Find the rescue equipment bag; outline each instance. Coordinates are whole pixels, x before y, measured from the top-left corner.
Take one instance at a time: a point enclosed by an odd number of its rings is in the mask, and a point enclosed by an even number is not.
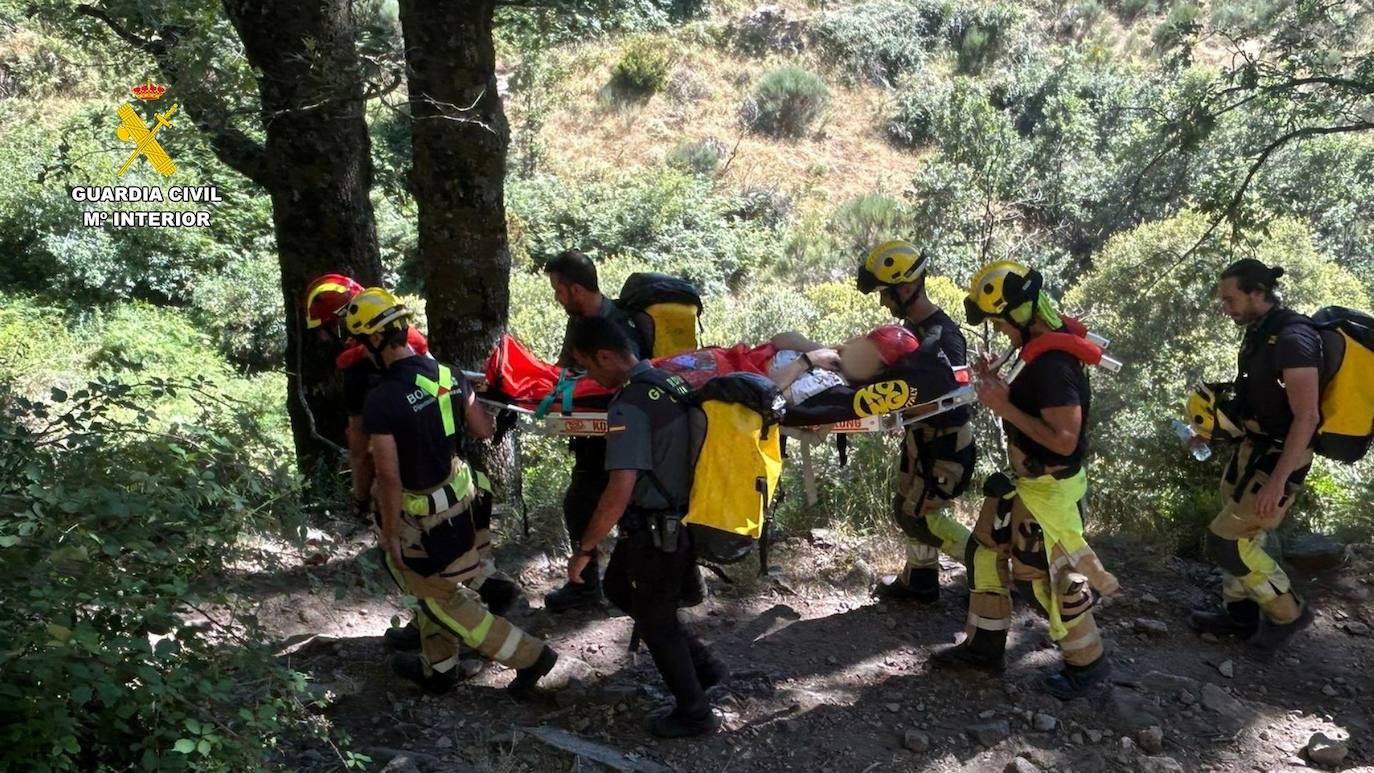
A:
[[[692,532],[697,555],[706,562],[726,564],[738,561],[750,554],[764,533],[766,513],[777,487],[782,467],[780,425],[785,402],[773,381],[753,373],[734,373],[711,379],[695,395],[691,418],[695,464],[689,505],[683,521]]]
[[[1362,312],[1338,306],[1327,306],[1312,315],[1311,320],[1321,337],[1323,349],[1322,388],[1320,400],[1321,420],[1314,443],[1315,453],[1345,463],[1354,463],[1366,454],[1374,437],[1374,317]]]
[[[617,304],[621,309],[631,314],[634,322],[643,330],[644,322],[640,315],[647,317],[654,330],[653,351],[644,355],[654,358],[672,355],[701,348],[698,339],[699,320],[703,307],[700,295],[696,287],[688,281],[657,272],[637,272],[629,276],[622,287]]]

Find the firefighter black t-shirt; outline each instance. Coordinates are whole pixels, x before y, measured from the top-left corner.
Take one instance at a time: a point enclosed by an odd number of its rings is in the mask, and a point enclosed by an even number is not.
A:
[[[367,395],[380,379],[381,375],[379,370],[370,358],[364,358],[351,365],[343,371],[343,384],[345,408],[349,416],[363,416]]]
[[[416,376],[421,375],[433,381],[438,381],[438,363],[431,358],[416,355],[396,361],[383,372],[379,381],[367,396],[363,417],[363,430],[369,434],[392,435],[396,444],[401,482],[404,489],[412,491],[428,490],[444,483],[452,472],[452,458],[457,452],[457,442],[464,434],[464,408],[471,390],[461,372],[455,370],[452,395],[453,415],[457,431],[453,437],[446,437],[439,401],[417,384]]]
[[[906,322],[905,327],[914,334],[923,345],[928,344],[927,338],[937,337],[939,351],[952,367],[967,365],[967,343],[960,326],[941,309],[936,309],[930,316],[918,323]],[[921,422],[924,426],[940,429],[960,426],[969,422],[972,416],[971,407],[963,406]]]
[[[1285,387],[1281,380],[1284,369],[1321,368],[1323,363],[1321,338],[1307,317],[1277,307],[1247,331],[1242,347],[1239,364],[1241,376],[1238,381],[1244,415],[1258,422],[1263,433],[1281,443],[1291,427],[1293,416]]]
[[[1009,422],[1004,422],[1009,440],[1034,461],[1046,466],[1066,466],[1072,469],[1080,467],[1087,448],[1088,419],[1091,399],[1091,391],[1085,366],[1073,355],[1060,351],[1047,351],[1025,367],[1010,385],[1010,400],[1013,405],[1030,416],[1043,419],[1041,411],[1048,408],[1081,406],[1083,418],[1076,447],[1070,455],[1054,453],[1022,433]]]

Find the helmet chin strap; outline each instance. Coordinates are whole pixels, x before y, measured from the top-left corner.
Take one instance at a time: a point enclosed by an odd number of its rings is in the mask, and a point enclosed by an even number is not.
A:
[[[924,276],[916,284],[915,288],[909,296],[904,300],[900,299],[899,286],[889,286],[888,289],[896,301],[897,307],[897,317],[901,319],[905,319],[910,307],[916,300],[920,296],[924,286]]]

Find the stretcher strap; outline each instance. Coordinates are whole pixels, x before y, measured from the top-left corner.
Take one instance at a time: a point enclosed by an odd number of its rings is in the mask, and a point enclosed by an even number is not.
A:
[[[535,410],[535,417],[541,419],[548,415],[555,400],[561,398],[561,412],[567,414],[573,411],[573,392],[577,381],[582,375],[573,375],[572,369],[564,369],[560,371],[559,378],[552,392],[543,398]]]

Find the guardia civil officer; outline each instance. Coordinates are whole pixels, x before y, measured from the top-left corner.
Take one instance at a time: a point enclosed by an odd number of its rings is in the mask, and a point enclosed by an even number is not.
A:
[[[907,537],[906,560],[900,575],[883,579],[875,588],[876,597],[933,604],[939,597],[939,553],[964,562],[971,531],[950,514],[950,503],[965,491],[973,474],[977,453],[971,423],[972,409],[961,407],[906,428],[893,508],[894,520]],[[967,365],[967,343],[958,325],[930,299],[924,287],[930,261],[928,256],[909,241],[895,240],[880,244],[871,250],[858,270],[857,287],[864,294],[877,290],[880,302],[926,347],[934,345],[950,367]]]
[[[382,546],[407,591],[419,600],[421,654],[399,653],[392,660],[393,670],[433,693],[445,692],[458,682],[462,644],[518,672],[507,689],[519,697],[530,693],[539,679],[553,668],[558,657],[551,647],[489,610],[478,589],[487,576],[487,565],[478,545],[478,526],[474,516],[480,499],[490,495],[479,488],[476,474],[461,452],[466,434],[488,439],[494,432],[493,420],[478,404],[461,371],[418,354],[406,343],[411,313],[385,288],[369,288],[348,301],[345,329],[361,343],[382,369],[381,379],[367,395],[363,413],[363,430],[367,433],[376,476],[375,495],[380,512]]]
[[[1301,489],[1313,459],[1313,440],[1320,421],[1319,395],[1323,345],[1309,318],[1283,306],[1276,287],[1284,269],[1246,258],[1223,270],[1216,290],[1223,313],[1244,329],[1231,412],[1243,430],[1243,439],[1225,469],[1221,482],[1222,510],[1210,524],[1207,537],[1208,554],[1223,570],[1221,610],[1193,612],[1189,622],[1196,631],[1241,637],[1261,649],[1274,649],[1312,621],[1311,608],[1294,592],[1290,580],[1265,546],[1268,536],[1281,523]]]
[[[681,522],[690,495],[691,443],[685,382],[639,359],[620,327],[606,318],[590,317],[573,322],[569,337],[575,359],[601,385],[618,390],[609,405],[605,465],[609,480],[568,566],[569,582],[578,584],[599,543],[618,524],[620,534],[607,568],[603,586],[608,599],[631,616],[675,702],[671,710],[650,716],[646,729],[658,737],[681,737],[711,733],[720,726],[705,691],[726,677],[726,668],[680,621],[677,608],[700,602],[703,590],[690,535]]]
[[[570,317],[557,363],[562,368],[576,368],[570,341],[571,328],[576,320],[587,318],[605,318],[623,332],[636,356],[652,352],[652,341],[646,341],[631,317],[601,292],[596,266],[585,254],[569,249],[545,264],[544,270],[549,279],[556,301]],[[607,477],[604,466],[606,443],[604,438],[592,436],[570,437],[569,446],[575,460],[563,502],[564,519],[571,545],[576,546],[606,485]],[[579,583],[570,582],[548,594],[545,599],[545,608],[554,613],[597,606],[601,603],[599,562],[594,555],[589,560]]]

